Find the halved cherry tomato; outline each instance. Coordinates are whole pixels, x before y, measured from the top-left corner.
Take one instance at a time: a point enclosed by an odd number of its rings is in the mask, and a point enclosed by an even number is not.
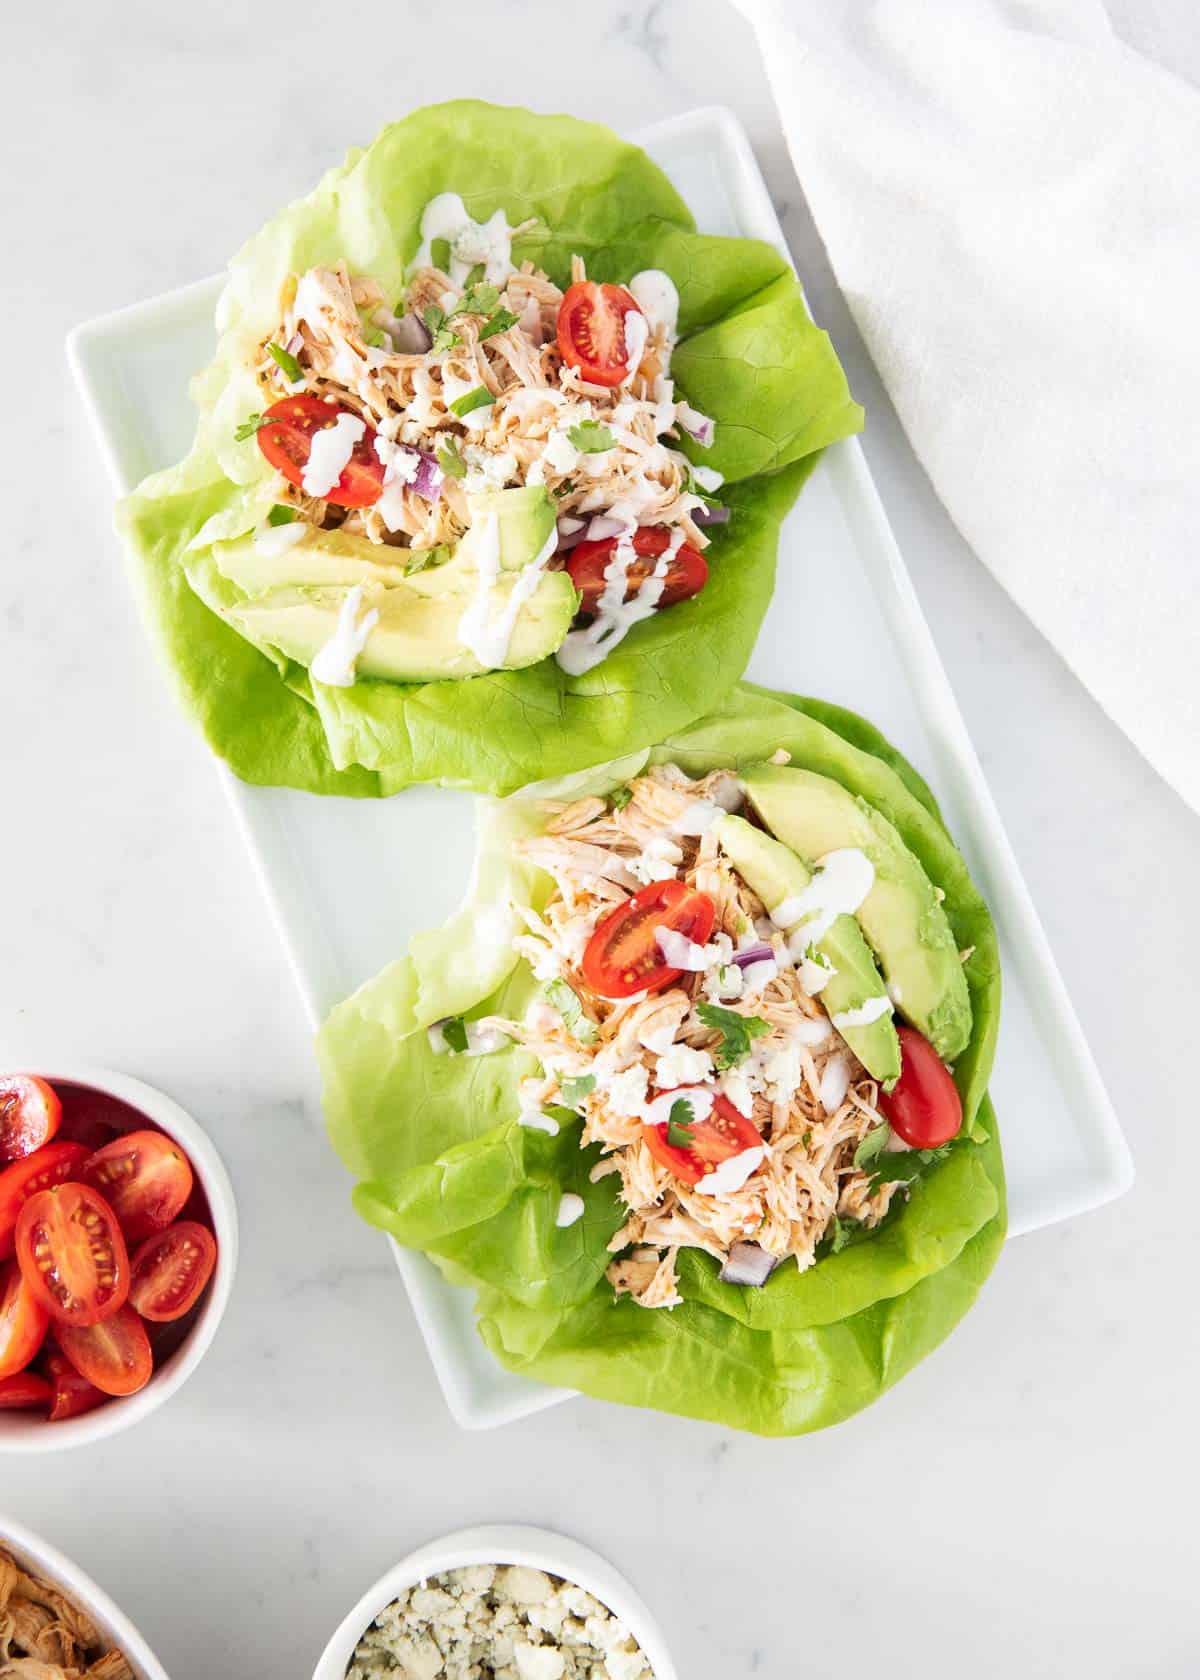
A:
[[[153,1356],[145,1326],[133,1308],[127,1305],[102,1322],[86,1326],[64,1325],[59,1328],[58,1339],[62,1353],[83,1378],[107,1395],[124,1397],[144,1387],[152,1374]]]
[[[902,1052],[901,1074],[891,1092],[880,1091],[878,1102],[891,1127],[903,1141],[918,1149],[936,1148],[956,1137],[962,1126],[961,1099],[949,1072],[929,1042],[913,1028],[901,1025],[897,1030]]]
[[[38,1300],[15,1262],[9,1262],[0,1271],[0,1378],[5,1378],[24,1370],[31,1362],[41,1346],[48,1326],[48,1313]]]
[[[82,1144],[58,1140],[43,1147],[24,1159],[0,1171],[0,1260],[13,1254],[16,1224],[21,1206],[32,1195],[53,1185],[64,1182],[76,1174],[83,1161],[88,1158],[89,1150]]]
[[[637,302],[625,288],[616,284],[581,281],[569,286],[560,306],[557,321],[557,343],[564,362],[578,370],[586,382],[608,388],[617,387],[628,375],[629,350],[625,331],[625,317],[631,312],[638,312]]]
[[[76,1370],[61,1352],[52,1352],[45,1361],[49,1382],[52,1387],[52,1400],[49,1421],[58,1421],[83,1414],[106,1402],[110,1397],[86,1379]]]
[[[692,1138],[687,1147],[669,1142],[669,1125],[665,1122],[643,1127],[644,1141],[653,1156],[685,1184],[693,1186],[724,1161],[762,1144],[763,1138],[751,1121],[740,1113],[725,1096],[715,1095],[710,1113],[704,1118],[686,1122]],[[681,1087],[669,1095],[685,1099],[704,1087]]]
[[[302,480],[315,433],[333,426],[341,414],[352,412],[313,395],[290,395],[265,409],[265,423],[255,433],[261,453],[292,484],[302,488]],[[367,506],[379,500],[383,486],[384,468],[375,451],[376,432],[367,424],[337,482],[322,499],[343,507]]]
[[[183,1316],[194,1305],[211,1277],[217,1257],[217,1246],[212,1233],[200,1223],[180,1221],[151,1237],[132,1256],[129,1302],[143,1318],[153,1322],[170,1322]]]
[[[51,1084],[34,1076],[17,1074],[0,1077],[0,1161],[12,1161],[27,1157],[50,1141],[58,1130],[61,1119],[61,1103]]]
[[[605,585],[604,573],[617,547],[618,538],[611,538],[603,541],[581,542],[568,554],[567,569],[572,581],[582,597],[581,612],[594,616]],[[685,543],[671,558],[664,579],[664,587],[657,606],[666,607],[695,595],[707,582],[708,568],[702,553]],[[642,527],[633,538],[633,546],[638,559],[628,567],[625,600],[634,595],[654,570],[654,563],[669,545],[670,534],[666,527]]]
[[[141,1130],[121,1135],[89,1157],[80,1174],[81,1181],[95,1188],[112,1207],[128,1242],[137,1243],[176,1220],[192,1189],[193,1175],[189,1161],[177,1144],[163,1132]]]
[[[34,1372],[25,1370],[0,1380],[0,1410],[35,1409],[44,1406],[48,1408],[52,1398],[51,1384],[43,1377]]]
[[[682,971],[666,963],[654,937],[661,930],[678,932],[699,945],[707,942],[716,918],[712,899],[672,878],[648,884],[599,922],[585,949],[582,965],[583,976],[596,994],[611,998],[624,997],[643,990],[656,991],[677,979]]]
[[[129,1285],[129,1263],[126,1244],[113,1209],[95,1189],[82,1183],[69,1182],[40,1191],[25,1202],[17,1220],[16,1249],[21,1272],[33,1295],[59,1326],[94,1324],[118,1311],[125,1301]]]

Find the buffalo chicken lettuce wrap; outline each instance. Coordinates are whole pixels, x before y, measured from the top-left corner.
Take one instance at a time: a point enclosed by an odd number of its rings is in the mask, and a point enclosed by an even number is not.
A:
[[[740,686],[717,712],[652,749],[565,785],[483,805],[473,894],[457,916],[335,1010],[320,1036],[328,1112],[334,1143],[357,1178],[358,1211],[477,1292],[480,1335],[506,1367],[606,1398],[691,1415],[770,1434],[793,1434],[837,1421],[870,1402],[943,1338],[972,1300],[997,1255],[1004,1231],[1003,1177],[995,1123],[986,1095],[999,1009],[999,976],[992,922],[922,780],[870,727],[845,711]]]

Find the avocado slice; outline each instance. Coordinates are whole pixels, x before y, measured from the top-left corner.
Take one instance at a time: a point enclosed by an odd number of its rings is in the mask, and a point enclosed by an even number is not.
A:
[[[790,848],[738,816],[727,814],[719,818],[714,831],[722,851],[769,911],[804,891],[812,879],[812,871]],[[830,1016],[861,1008],[869,1000],[887,995],[870,950],[853,916],[839,915],[816,945],[834,969],[819,998]],[[889,1012],[866,1024],[841,1026],[838,1031],[875,1080],[891,1085],[901,1072],[901,1050],[889,1007]]]
[[[305,586],[406,583],[405,566],[415,558],[411,550],[373,543],[369,539],[335,530],[324,531],[308,525],[302,538],[276,553],[258,546],[251,531],[233,541],[214,543],[211,553],[220,572],[247,595],[254,596],[288,586]]]
[[[499,521],[501,570],[518,570],[536,558],[544,548],[556,526],[555,504],[548,491],[540,484],[513,488],[469,493],[467,499],[470,516],[470,526],[458,546],[458,556],[473,567],[477,564],[476,549],[486,530],[488,516],[495,514]]]
[[[486,669],[458,639],[458,626],[471,597],[469,591],[450,590],[423,596],[404,583],[386,587],[374,583],[363,587],[362,611],[377,610],[380,617],[357,660],[358,675],[407,682],[474,676]],[[340,609],[350,589],[344,586],[308,586],[280,589],[225,609],[227,619],[255,644],[272,647],[306,667],[333,634]],[[545,573],[516,617],[503,668],[512,670],[538,662],[559,646],[576,611],[576,593],[566,572]],[[493,586],[493,612],[499,615],[520,574],[504,573]]]
[[[830,778],[799,768],[760,764],[741,775],[748,799],[770,830],[805,860],[815,864],[829,852],[845,848],[862,850],[875,869],[874,883],[854,915],[877,958],[898,1011],[928,1039],[943,1060],[952,1061],[968,1045],[973,1017],[965,977],[954,936],[934,886],[895,828],[882,814]]]

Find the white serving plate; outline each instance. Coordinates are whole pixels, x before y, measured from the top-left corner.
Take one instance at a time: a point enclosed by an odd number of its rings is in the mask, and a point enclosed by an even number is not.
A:
[[[837,701],[871,718],[927,776],[997,922],[1006,984],[1004,1015],[992,1089],[1003,1130],[1013,1235],[1089,1210],[1127,1190],[1133,1163],[998,815],[858,442],[852,438],[829,449],[782,528],[777,591],[748,670],[751,679]],[[388,801],[346,801],[245,785],[219,769],[276,918],[311,1024],[402,950],[412,932],[443,920],[459,901],[471,864],[473,838],[460,793],[421,786]],[[186,453],[195,426],[186,381],[213,354],[213,311],[223,280],[217,276],[76,328],[68,340],[68,355],[118,492]],[[729,111],[709,107],[654,126],[636,137],[672,179],[705,231],[763,238],[786,254],[782,232],[744,131]],[[530,1413],[568,1395],[501,1370],[474,1334],[470,1295],[449,1286],[422,1256],[396,1249],[397,1261],[451,1411],[463,1427],[490,1427]],[[798,678],[791,628],[803,622],[816,589],[826,624],[854,624],[860,655],[849,672],[834,637],[805,640],[804,674]],[[440,876],[430,880],[429,858],[440,859]]]

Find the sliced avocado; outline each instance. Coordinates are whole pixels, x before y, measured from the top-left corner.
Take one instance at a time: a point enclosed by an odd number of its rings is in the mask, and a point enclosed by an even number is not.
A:
[[[536,558],[547,544],[556,525],[555,505],[548,491],[541,484],[520,487],[470,493],[467,497],[470,519],[469,529],[459,543],[457,555],[473,567],[477,563],[479,546],[486,536],[489,517],[494,514],[498,518],[500,542],[500,566],[502,570],[518,570]]]
[[[877,956],[897,1011],[926,1036],[943,1059],[951,1062],[968,1044],[973,1017],[959,951],[935,888],[892,824],[879,812],[828,777],[798,768],[761,764],[742,773],[748,799],[770,830],[811,866],[832,850],[859,848],[875,867],[874,883],[856,912],[856,920]]]
[[[471,598],[469,591],[422,595],[403,583],[389,587],[373,584],[363,587],[362,613],[375,609],[380,616],[356,662],[359,676],[411,682],[473,676],[486,669],[458,639],[458,625]],[[333,633],[349,588],[326,586],[282,589],[226,609],[225,615],[250,641],[275,648],[306,667]],[[538,662],[560,645],[576,609],[576,594],[567,573],[545,573],[516,617],[503,667],[512,670]],[[493,587],[492,612],[498,616],[517,581],[517,573],[501,576]]]
[[[790,848],[739,817],[727,814],[718,819],[715,832],[722,851],[770,912],[805,889],[813,878],[810,869]],[[820,1001],[830,1016],[861,1008],[868,1000],[888,995],[869,948],[852,915],[839,915],[817,944],[834,971],[820,994]],[[901,1050],[890,1012],[867,1024],[837,1029],[873,1078],[890,1085],[901,1072]]]
[[[219,571],[248,595],[259,595],[280,587],[404,583],[404,568],[414,557],[411,551],[374,543],[363,537],[305,526],[301,539],[276,552],[256,544],[254,531],[232,541],[215,543],[211,551]],[[298,527],[291,525],[280,528],[290,531]]]

